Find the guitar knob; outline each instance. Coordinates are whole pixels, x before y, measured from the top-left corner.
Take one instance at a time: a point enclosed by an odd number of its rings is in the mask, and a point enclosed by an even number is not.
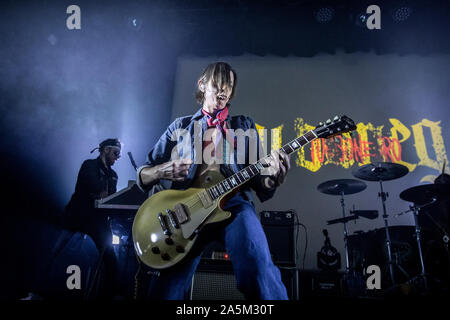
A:
[[[161,258],[166,261],[170,260],[170,255],[166,253],[162,253],[164,254],[161,254]]]
[[[157,247],[152,247],[151,250],[154,254],[159,254],[160,253],[160,249]]]
[[[169,245],[173,245],[174,243],[173,239],[171,238],[166,238],[165,241],[166,244]]]
[[[183,247],[179,245],[176,246],[176,251],[179,253],[184,253],[185,251]]]

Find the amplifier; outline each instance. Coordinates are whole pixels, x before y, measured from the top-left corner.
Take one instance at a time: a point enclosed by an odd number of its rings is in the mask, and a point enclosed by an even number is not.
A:
[[[201,257],[201,261],[205,261],[206,262],[215,260],[218,261],[229,261],[231,260],[228,253],[227,252],[224,245],[220,242],[214,241],[205,247],[202,253]]]
[[[193,277],[190,293],[190,300],[245,300],[244,296],[237,288],[236,280],[234,274],[232,265],[230,261],[210,261],[202,260],[199,265]],[[288,298],[291,300],[298,300],[298,276],[296,270],[278,266],[280,270],[282,280],[287,290]]]
[[[207,261],[203,260],[198,266],[193,278],[190,293],[190,300],[245,300],[244,295],[238,290],[231,262],[219,261]]]
[[[260,214],[260,220],[262,225],[285,226],[294,226],[295,222],[295,212],[291,211],[262,211]]]
[[[261,223],[267,239],[272,258],[275,264],[287,266],[296,266],[296,241],[295,237],[296,233],[295,220],[295,213],[292,211],[261,211]]]

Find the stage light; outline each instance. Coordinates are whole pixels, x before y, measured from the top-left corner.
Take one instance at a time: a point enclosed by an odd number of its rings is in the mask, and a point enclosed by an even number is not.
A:
[[[367,26],[367,19],[369,16],[367,13],[363,12],[358,12],[353,18],[353,15],[350,15],[350,20],[354,21],[355,25],[359,27],[366,28]]]
[[[117,245],[120,244],[120,240],[119,236],[113,234],[112,239],[112,243],[113,245]]]
[[[406,20],[411,16],[412,12],[412,8],[407,6],[402,6],[394,9],[392,15],[393,20],[397,22],[402,22]]]
[[[138,18],[139,17],[132,16],[127,18],[127,24],[129,28],[133,30],[138,31],[141,29],[142,25],[142,19]]]
[[[321,7],[316,11],[315,16],[317,22],[322,23],[327,23],[331,21],[334,18],[335,12],[334,8],[330,7]]]

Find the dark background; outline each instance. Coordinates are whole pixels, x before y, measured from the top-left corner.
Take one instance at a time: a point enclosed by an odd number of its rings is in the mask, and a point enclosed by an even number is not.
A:
[[[139,164],[145,161],[146,154],[173,118],[194,112],[197,107],[194,102],[195,82],[206,64],[219,60],[229,61],[238,72],[239,86],[232,112],[251,115],[256,122],[269,128],[284,124],[283,142],[294,138],[294,118],[301,117],[311,125],[337,114],[346,113],[358,122],[389,126],[389,118],[400,119],[408,128],[424,119],[440,121],[444,143],[449,144],[449,40],[450,7],[447,1],[240,1],[167,1],[2,1],[0,9],[0,94],[3,197],[2,222],[4,251],[8,254],[2,275],[11,291],[3,292],[9,297],[18,298],[52,285],[51,277],[59,271],[59,281],[65,277],[57,266],[51,264],[58,239],[72,240],[71,248],[81,246],[95,258],[93,245],[62,230],[59,224],[62,210],[74,189],[78,169],[84,159],[95,156],[88,152],[107,137],[118,137],[124,142],[123,157],[113,168],[119,173],[119,190],[135,179],[134,171],[125,154],[130,150]],[[257,205],[259,210],[297,210],[309,233],[306,268],[316,268],[315,257],[323,242],[321,231],[327,219],[340,216],[338,199],[318,193],[315,188],[321,182],[337,178],[351,178],[350,171],[334,165],[328,165],[313,173],[294,165],[286,185],[282,186],[273,201]],[[412,174],[389,185],[392,211],[404,210],[408,207],[398,199],[398,194],[408,187],[419,184],[424,176],[439,174],[438,168],[418,167]],[[381,6],[382,30],[368,30],[359,18],[370,3]],[[375,185],[370,185],[363,197],[353,196],[348,205],[356,203],[359,208],[381,210]],[[76,3],[81,9],[81,30],[68,30],[66,26],[66,7]],[[344,255],[340,225],[329,228],[332,242]],[[59,256],[62,266],[71,257],[80,264],[89,264],[77,250]],[[418,162],[411,137],[405,148],[405,161]],[[326,23],[316,18],[320,8],[333,8],[332,19]],[[353,226],[351,230],[380,228],[382,219]],[[397,8],[410,7],[410,16],[404,21],[395,21]],[[411,217],[404,216],[392,224],[411,225]],[[427,132],[427,145],[431,146],[431,138]],[[435,157],[430,146],[430,158]],[[303,237],[299,244],[303,251]]]

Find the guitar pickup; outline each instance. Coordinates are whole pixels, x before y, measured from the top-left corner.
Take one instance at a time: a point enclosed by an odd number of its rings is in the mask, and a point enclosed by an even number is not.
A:
[[[207,193],[205,189],[204,191],[200,192],[198,195],[201,201],[204,208],[206,208],[210,207],[213,203],[212,199],[211,198],[208,193]],[[215,189],[213,188],[211,189],[215,196],[218,196]]]
[[[166,219],[164,215],[160,212],[158,215],[158,219],[160,223],[160,225],[162,229],[164,234],[167,235],[171,235],[171,232],[169,228],[168,227]]]
[[[174,209],[175,217],[179,224],[182,224],[188,221],[189,220],[189,216],[190,214],[188,208],[184,205],[180,203],[174,206]]]
[[[180,227],[176,217],[174,211],[167,209],[166,212],[170,222],[172,226],[173,227],[177,229],[181,228]]]

